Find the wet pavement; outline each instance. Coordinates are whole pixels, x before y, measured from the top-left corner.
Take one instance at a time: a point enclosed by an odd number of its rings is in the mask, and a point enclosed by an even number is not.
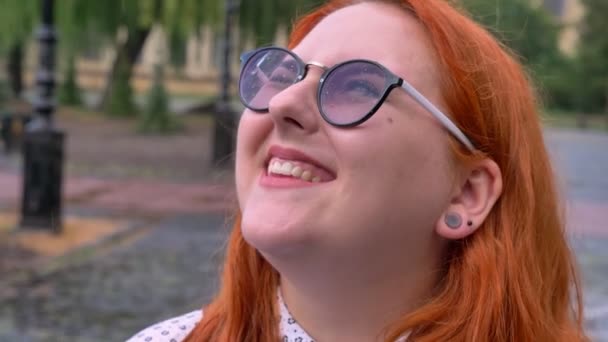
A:
[[[552,158],[558,173],[563,195],[566,199],[568,223],[572,244],[582,273],[587,327],[596,342],[608,342],[608,134],[588,133],[569,131],[551,130],[546,133],[546,138]]]
[[[214,211],[202,211],[196,214],[198,207],[183,211],[171,207],[153,221],[147,221],[146,228],[108,248],[102,249],[67,268],[44,277],[32,279],[25,287],[9,296],[2,297],[0,291],[0,341],[55,342],[71,341],[80,342],[122,341],[148,324],[199,308],[201,304],[209,301],[217,286],[217,275],[229,225],[225,216]],[[548,131],[547,138],[569,208],[572,243],[582,269],[588,328],[595,341],[608,342],[608,224],[608,146],[608,135],[559,131]],[[87,203],[96,203],[92,197],[86,197]],[[220,197],[214,195],[212,202]],[[102,209],[112,210],[111,206]]]

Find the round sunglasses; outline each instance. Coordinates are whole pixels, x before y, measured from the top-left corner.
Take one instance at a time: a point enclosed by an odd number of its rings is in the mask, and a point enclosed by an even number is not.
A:
[[[377,62],[360,59],[345,61],[330,68],[316,62],[305,63],[294,52],[278,47],[266,47],[244,53],[241,57],[242,64],[239,82],[239,95],[243,104],[252,111],[264,113],[268,112],[271,99],[290,86],[304,79],[310,66],[315,66],[324,70],[319,82],[317,94],[317,106],[324,120],[337,127],[354,127],[368,120],[380,107],[394,88],[401,88],[418,103],[440,121],[444,127],[471,151],[475,151],[475,147],[459,128],[444,114],[425,97],[407,82]]]

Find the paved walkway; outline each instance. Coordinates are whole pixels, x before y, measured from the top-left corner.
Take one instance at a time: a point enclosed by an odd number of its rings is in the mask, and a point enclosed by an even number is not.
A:
[[[218,273],[226,232],[223,215],[208,214],[204,215],[179,215],[159,221],[143,234],[117,244],[107,251],[98,251],[95,255],[51,275],[34,280],[12,296],[0,302],[0,341],[57,342],[92,342],[123,341],[147,325],[160,320],[197,309],[210,300],[217,288]]]
[[[199,213],[224,211],[235,206],[232,186],[216,184],[212,185],[171,183],[154,181],[120,180],[108,180],[89,178],[70,178],[66,180],[64,196],[67,207],[93,208],[127,214],[135,216],[149,214],[153,215]],[[20,176],[13,172],[4,172],[0,169],[0,208],[17,208],[21,195],[22,181]]]
[[[91,178],[71,178],[66,181],[65,195],[68,211],[79,213],[93,212],[112,213],[124,218],[155,217],[144,222],[144,228],[131,236],[119,240],[109,248],[98,249],[93,255],[88,255],[53,273],[32,280],[7,299],[0,299],[0,341],[73,341],[77,342],[120,341],[148,323],[197,308],[209,299],[216,287],[217,274],[227,229],[225,211],[235,207],[233,191],[231,185],[203,185],[145,181],[110,180]],[[608,225],[608,135],[555,131],[548,131],[547,140],[559,173],[563,190],[568,202],[568,228],[583,274],[588,328],[598,342],[608,342]],[[21,184],[18,174],[0,166],[0,210],[13,211],[17,208]]]
[[[583,277],[584,298],[586,305],[587,326],[597,342],[608,342],[608,176],[608,134],[590,133],[572,131],[548,130],[546,136],[550,152],[558,173],[563,193],[567,200],[568,229],[572,235],[572,243],[580,265]]]

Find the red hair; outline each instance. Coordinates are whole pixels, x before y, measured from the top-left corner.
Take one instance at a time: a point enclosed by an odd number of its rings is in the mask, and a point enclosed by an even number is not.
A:
[[[475,234],[451,245],[444,276],[435,294],[427,303],[396,322],[387,322],[386,341],[393,341],[407,331],[411,331],[410,340],[420,342],[453,341],[588,341],[583,329],[582,300],[572,253],[567,245],[564,225],[552,170],[543,140],[535,94],[521,66],[489,33],[444,0],[387,0],[382,2],[395,4],[413,14],[426,30],[438,58],[443,96],[453,120],[474,142],[479,151],[471,154],[454,142],[455,154],[464,164],[480,158],[490,158],[497,163],[503,174],[503,193],[484,223]],[[204,318],[185,341],[243,341],[260,342],[279,341],[277,315],[275,306],[279,275],[261,255],[243,239],[238,218],[229,241],[220,293],[205,310]],[[290,39],[290,46],[295,46],[325,17],[339,9],[363,1],[351,0],[333,0],[297,21]]]

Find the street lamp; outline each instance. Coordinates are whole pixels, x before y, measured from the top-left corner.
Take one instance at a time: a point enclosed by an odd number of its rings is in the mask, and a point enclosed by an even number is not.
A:
[[[36,76],[37,97],[34,103],[36,118],[26,126],[24,138],[23,152],[24,156],[23,190],[21,208],[21,227],[51,230],[57,233],[61,231],[62,224],[61,205],[63,163],[64,153],[64,133],[60,131],[54,126],[53,117],[55,106],[54,90],[55,86],[55,48],[57,37],[54,25],[54,0],[41,0],[42,16],[42,22],[37,34],[39,45],[39,66]]]
[[[220,97],[215,109],[215,121],[213,151],[213,160],[216,165],[225,165],[229,163],[234,149],[235,141],[236,119],[236,114],[230,105],[230,85],[232,81],[231,71],[232,51],[232,30],[234,26],[233,17],[238,11],[239,5],[238,0],[226,0],[225,5],[225,18],[224,35],[222,45],[222,57],[221,88]]]

